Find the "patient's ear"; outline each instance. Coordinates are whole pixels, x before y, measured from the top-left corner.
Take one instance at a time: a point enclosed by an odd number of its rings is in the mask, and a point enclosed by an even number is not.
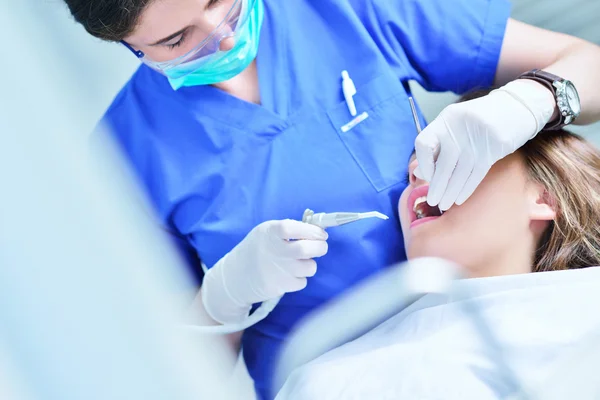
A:
[[[529,192],[529,216],[531,221],[550,221],[556,219],[556,201],[546,189],[543,185],[536,183],[532,183]]]

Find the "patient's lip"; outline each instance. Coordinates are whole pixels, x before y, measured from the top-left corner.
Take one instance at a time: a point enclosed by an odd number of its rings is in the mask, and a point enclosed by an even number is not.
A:
[[[411,229],[416,227],[417,226],[436,219],[440,218],[440,216],[435,216],[433,217],[427,217],[416,220],[413,221],[410,226]]]

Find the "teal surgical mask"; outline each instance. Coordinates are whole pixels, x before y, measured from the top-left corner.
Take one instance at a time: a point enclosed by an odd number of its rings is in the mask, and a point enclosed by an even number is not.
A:
[[[164,72],[167,76],[172,87],[176,90],[184,86],[210,85],[228,80],[236,76],[248,67],[257,56],[261,26],[264,16],[264,9],[263,0],[250,0],[245,3],[253,3],[251,9],[242,10],[242,14],[239,19],[240,23],[233,34],[235,42],[233,49],[225,51],[218,51],[211,55],[186,62]]]

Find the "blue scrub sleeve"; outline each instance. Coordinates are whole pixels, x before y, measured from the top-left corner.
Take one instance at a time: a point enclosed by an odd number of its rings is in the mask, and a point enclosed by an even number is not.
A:
[[[490,87],[494,81],[507,22],[510,14],[510,3],[506,0],[350,0],[352,5],[392,67],[397,70],[399,76],[409,76],[429,91],[450,91],[460,94],[477,87]]]

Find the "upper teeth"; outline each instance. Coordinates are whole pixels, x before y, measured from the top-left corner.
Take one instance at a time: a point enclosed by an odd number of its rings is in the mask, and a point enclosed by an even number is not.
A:
[[[425,196],[417,198],[413,206],[413,211],[417,212],[417,207],[421,204],[427,201],[427,197]]]

